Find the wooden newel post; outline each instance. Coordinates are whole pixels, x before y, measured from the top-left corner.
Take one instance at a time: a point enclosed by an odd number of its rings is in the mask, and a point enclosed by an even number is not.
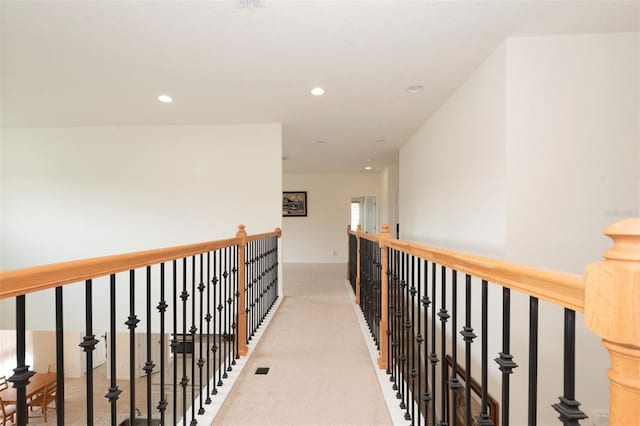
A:
[[[247,240],[247,234],[245,230],[245,225],[240,224],[236,236],[240,241],[238,247],[238,332],[238,354],[244,356],[248,353],[247,340],[247,318],[245,302],[245,286],[246,282],[245,273],[245,251]]]
[[[361,245],[362,226],[358,225],[356,231],[357,243],[357,247],[356,260],[357,258],[356,267],[356,290],[355,303],[359,305],[361,296],[361,282],[360,284],[361,279],[360,275],[361,263],[361,257],[360,253]]]
[[[381,252],[382,265],[381,268],[381,316],[379,330],[380,354],[378,360],[378,365],[380,369],[388,370],[388,337],[387,333],[388,325],[388,272],[389,268],[388,249],[388,243],[387,243],[391,236],[388,224],[383,224],[379,238],[379,245]]]
[[[348,244],[347,246],[348,250],[347,257],[347,265],[346,278],[349,282],[350,278],[350,245],[351,241],[350,238],[351,226],[347,224],[347,240]]]
[[[585,280],[585,322],[587,327],[602,338],[602,343],[609,352],[611,364],[608,373],[610,384],[610,403],[609,424],[613,426],[624,426],[636,424],[640,418],[640,218],[632,218],[613,224],[604,231],[614,242],[614,246],[604,254],[605,261],[588,265]]]

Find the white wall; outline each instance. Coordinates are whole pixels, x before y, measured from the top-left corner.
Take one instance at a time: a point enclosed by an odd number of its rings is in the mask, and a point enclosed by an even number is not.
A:
[[[603,252],[612,244],[602,233],[607,225],[627,217],[637,216],[640,164],[638,160],[640,138],[638,132],[638,34],[623,34],[520,38],[509,39],[507,43],[507,256],[510,260],[583,275],[586,264],[601,260]],[[608,382],[605,372],[609,364],[608,355],[596,336],[584,328],[582,315],[577,316],[577,396],[589,415],[594,408],[608,409]],[[562,329],[558,326],[563,310],[545,303],[540,308],[541,343],[540,354],[545,363],[559,368],[562,364]],[[541,369],[539,379],[543,385],[540,404],[542,424],[555,418],[555,413],[548,405],[555,402],[562,385],[561,376],[548,369]],[[513,332],[516,359],[526,360],[526,323],[516,323]],[[514,380],[513,393],[526,392],[526,380]],[[527,299],[514,299],[514,308],[527,310]],[[526,369],[527,362],[521,362],[521,368]]]
[[[294,263],[319,262],[347,262],[347,244],[346,229],[350,222],[350,204],[352,196],[377,196],[379,201],[380,189],[380,175],[371,173],[361,173],[357,174],[285,174],[283,180],[283,191],[307,191],[308,203],[308,217],[286,217],[282,219],[283,229],[283,238],[282,238],[284,261]]]
[[[624,217],[638,215],[639,196],[640,142],[638,122],[639,64],[638,34],[611,34],[508,39],[468,80],[410,139],[400,152],[400,221],[403,238],[500,257],[536,266],[583,274],[586,264],[600,259],[609,242],[601,234],[605,226]],[[562,339],[562,310],[541,302],[538,424],[555,424],[557,415],[550,406],[561,395]],[[608,407],[607,357],[597,338],[584,328],[582,316],[577,316],[577,396],[588,416],[595,409]],[[511,424],[526,424],[528,297],[512,294],[512,351],[519,366],[512,378]],[[490,308],[490,358],[494,359],[499,349],[500,315]],[[499,373],[493,364],[489,383],[491,395],[500,400]],[[501,299],[495,291],[490,297],[490,307]],[[475,329],[480,325],[474,312]]]
[[[281,225],[281,124],[230,126],[178,126],[27,129],[3,129],[2,138],[2,269],[8,269],[46,263],[233,237],[239,224],[244,222],[249,233],[268,232]],[[54,315],[51,291],[46,294],[29,296],[26,301],[30,312],[36,305],[39,315],[28,318],[28,326],[35,329],[52,329]],[[65,286],[65,306],[83,306],[83,290]],[[12,328],[14,301],[10,300],[2,304],[2,328]],[[106,300],[105,286],[96,285],[94,300]],[[66,328],[81,329],[83,323],[66,318]],[[97,332],[102,333],[101,324],[94,324]]]
[[[503,253],[505,243],[505,206],[506,200],[505,171],[505,113],[505,49],[503,44],[490,56],[468,80],[407,142],[400,150],[400,229],[402,238],[414,241],[427,241],[436,245],[487,254]]]

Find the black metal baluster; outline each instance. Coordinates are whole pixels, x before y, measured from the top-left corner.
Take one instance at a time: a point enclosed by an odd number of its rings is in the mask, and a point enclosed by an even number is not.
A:
[[[409,314],[410,314],[409,284],[410,276],[410,258],[409,254],[406,254],[405,259],[405,285],[403,293],[403,307],[406,312],[405,315],[404,328],[403,332],[405,343],[405,362],[403,371],[404,375],[404,391],[403,400],[405,403],[405,415],[404,413],[405,420],[410,420],[411,416],[409,409],[410,402],[409,397],[410,369],[410,343],[414,339],[408,335],[411,327]]]
[[[26,387],[29,382],[29,378],[36,373],[29,370],[29,366],[25,364],[26,354],[26,304],[25,295],[16,296],[16,355],[17,365],[12,376],[8,379],[16,390],[17,397],[16,412],[18,425],[27,425]]]
[[[213,302],[214,312],[212,317],[213,323],[213,345],[212,349],[213,355],[213,366],[212,370],[213,376],[213,386],[212,395],[216,395],[218,391],[217,392],[216,371],[216,360],[218,356],[218,341],[217,336],[220,335],[216,333],[216,321],[217,299],[217,287],[218,281],[217,269],[218,251],[213,251],[213,276],[212,280],[213,288]]]
[[[218,382],[217,384],[220,388],[223,384],[222,380],[223,362],[224,345],[223,336],[223,323],[222,319],[223,301],[223,290],[224,282],[223,275],[224,265],[223,261],[225,249],[220,249],[218,259],[218,303],[217,307],[218,313],[218,333],[217,337],[218,341]]]
[[[425,334],[424,339],[425,346],[424,350],[425,366],[425,370],[424,393],[422,399],[424,403],[424,425],[427,426],[429,418],[429,404],[432,398],[429,392],[429,370],[426,364],[428,352],[429,340],[428,315],[428,311],[431,301],[428,295],[428,275],[429,267],[428,269],[429,262],[424,259],[424,295],[422,301],[424,312],[424,320],[423,329]],[[432,418],[431,424],[435,424],[435,418]]]
[[[186,338],[187,334],[187,301],[189,297],[189,293],[187,291],[187,258],[182,258],[183,272],[182,276],[183,289],[181,293],[182,307],[182,323],[183,327],[182,340],[182,378],[180,383],[182,388],[182,416],[183,422],[186,422],[187,416],[187,388],[189,381],[187,374],[187,362],[186,358],[187,350],[187,342]],[[192,344],[191,348],[193,348]]]
[[[147,359],[143,368],[144,371],[147,377],[147,422],[148,426],[151,426],[152,410],[151,383],[152,374],[155,367],[155,365],[151,358],[152,354],[151,317],[151,266],[146,266],[146,320],[147,324],[146,331],[146,339]]]
[[[492,426],[493,424],[488,414],[488,330],[488,284],[486,280],[482,280],[482,307],[481,311],[482,321],[482,336],[481,345],[482,355],[481,380],[482,392],[481,413],[476,418],[478,426]]]
[[[446,413],[448,413],[447,400],[445,396],[447,393],[447,372],[446,370],[447,366],[445,361],[446,359],[446,323],[449,317],[446,307],[446,267],[441,265],[441,308],[438,314],[441,324],[441,355],[442,359],[441,368],[441,393],[442,397],[441,404],[441,417],[440,426],[447,426],[447,417]]]
[[[117,422],[117,411],[116,402],[122,392],[117,385],[116,376],[116,322],[116,275],[111,273],[110,278],[110,337],[109,353],[110,359],[110,386],[106,395],[104,396],[109,400],[111,411],[111,425],[116,426]],[[58,364],[58,370],[60,367]]]
[[[200,253],[199,258],[199,282],[198,286],[199,296],[199,345],[198,343],[199,351],[198,367],[199,373],[199,407],[198,414],[201,415],[205,412],[203,405],[203,369],[205,362],[203,358],[203,299],[205,286],[203,280],[203,253]]]
[[[560,403],[553,404],[553,408],[560,414],[559,418],[562,422],[564,426],[579,426],[579,421],[588,417],[586,414],[579,409],[580,403],[575,400],[575,311],[565,308],[564,311],[564,337],[563,348],[564,354],[563,371],[563,396],[559,397]]]
[[[416,335],[414,326],[415,322],[415,297],[417,293],[415,284],[416,274],[416,260],[415,256],[411,256],[411,285],[410,290],[411,300],[409,313],[411,313],[410,326],[411,355],[411,368],[410,372],[411,382],[411,412],[410,417],[412,425],[415,425],[415,410],[416,392],[415,385],[417,373],[416,368],[416,344],[415,337]]]
[[[225,279],[225,297],[226,306],[225,310],[227,322],[225,327],[226,333],[226,341],[225,345],[226,349],[226,371],[228,372],[232,371],[231,363],[233,358],[232,351],[233,344],[232,333],[232,290],[233,286],[232,283],[233,279],[232,270],[232,260],[233,254],[231,248],[227,248],[228,252],[228,255],[226,267],[226,271],[229,271],[228,279]]]
[[[130,372],[130,408],[129,412],[130,418],[130,424],[134,424],[136,415],[135,398],[135,389],[136,369],[135,350],[136,346],[135,341],[135,329],[140,321],[137,317],[135,311],[135,270],[130,270],[129,288],[130,308],[128,319],[125,323],[128,326],[130,334],[130,364],[129,368]]]
[[[259,242],[254,240],[254,247],[253,245],[254,253],[253,257],[254,263],[254,272],[252,292],[252,331],[251,335],[253,337],[257,329],[257,325],[258,313],[257,315],[258,306],[257,301],[258,303],[259,281],[259,275],[260,271],[259,266]]]
[[[279,295],[278,285],[279,281],[278,268],[279,263],[278,256],[278,237],[273,237],[274,251],[274,275],[275,279],[274,290],[274,304],[276,299],[278,299]]]
[[[92,330],[92,280],[90,279],[85,281],[85,315],[86,333],[82,341],[79,345],[86,354],[86,407],[87,425],[93,425],[93,360],[93,352],[98,341],[96,340]]]
[[[449,384],[452,396],[451,407],[457,407],[457,400],[459,391],[462,387],[457,378],[457,336],[456,332],[457,326],[457,271],[452,269],[452,350],[452,371]],[[458,419],[456,415],[452,415],[451,424],[454,426],[458,426]],[[447,418],[449,412],[447,410]]]
[[[391,330],[393,318],[393,301],[392,297],[393,291],[393,249],[387,248],[388,263],[387,276],[387,317],[387,329],[385,330],[387,342],[387,365],[386,374],[392,374],[392,332]]]
[[[227,371],[232,371],[232,365],[235,364],[235,358],[234,351],[235,347],[234,342],[235,338],[234,321],[234,309],[233,305],[234,285],[235,276],[234,255],[234,251],[233,247],[229,247],[229,262],[228,269],[230,272],[228,287],[227,312],[229,324],[229,330],[227,346],[227,351],[229,362]]]
[[[247,243],[246,250],[246,279],[247,283],[246,292],[246,304],[245,308],[247,315],[247,343],[249,343],[252,338],[253,334],[252,319],[252,293],[254,273],[253,256],[253,241]]]
[[[465,326],[460,334],[462,335],[465,342],[465,425],[472,425],[471,404],[471,345],[476,336],[471,325],[471,276],[466,273],[465,302]]]
[[[376,309],[377,301],[377,283],[376,279],[377,275],[377,268],[376,245],[373,241],[370,244],[370,266],[369,264],[370,272],[370,308],[371,330],[377,350],[379,347],[379,336],[377,332],[377,328],[378,324],[376,323],[377,315]]]
[[[365,251],[364,262],[363,266],[365,270],[365,274],[361,274],[365,277],[364,284],[364,296],[365,304],[363,305],[365,309],[365,316],[369,330],[374,338],[371,325],[371,313],[370,290],[370,267],[371,263],[370,252],[370,245],[368,239],[364,244]]]
[[[397,301],[398,269],[398,253],[396,250],[392,250],[392,261],[389,263],[392,264],[392,276],[389,285],[391,292],[390,317],[389,315],[391,334],[391,354],[390,371],[391,369],[390,381],[393,382],[393,389],[397,390],[397,369],[398,359],[397,350],[398,346],[397,325],[397,315],[399,311]]]
[[[205,401],[207,405],[211,404],[211,389],[210,385],[211,379],[211,367],[210,363],[211,359],[210,355],[212,350],[210,338],[211,329],[210,329],[212,317],[211,312],[211,291],[210,287],[211,281],[210,282],[211,274],[211,252],[207,252],[207,269],[206,278],[207,282],[206,289],[207,308],[206,321],[206,337],[207,359],[206,357],[207,373],[206,375],[207,379],[206,391],[207,397]]]
[[[431,331],[431,351],[430,355],[431,371],[431,395],[433,403],[431,405],[432,424],[435,424],[436,420],[436,407],[437,401],[436,386],[437,388],[436,379],[436,368],[439,361],[436,352],[436,305],[437,301],[436,286],[436,281],[437,267],[436,263],[432,263],[432,282],[431,297],[433,301],[433,305],[431,310],[432,314],[431,323],[432,328]],[[444,395],[440,396],[444,398]]]
[[[223,313],[224,325],[223,344],[224,350],[224,357],[223,378],[228,378],[227,370],[228,366],[228,325],[227,321],[228,317],[228,312],[226,308],[229,277],[228,266],[228,248],[224,248],[224,270],[223,274],[224,282],[224,299],[221,299],[221,303],[225,312]]]
[[[502,373],[502,401],[501,414],[503,426],[509,426],[509,409],[510,375],[518,365],[513,361],[513,357],[510,353],[510,289],[503,286],[503,324],[502,351],[495,360],[498,364],[499,368]]]
[[[238,254],[238,246],[233,246],[234,258],[233,265],[234,283],[233,313],[234,321],[233,325],[234,337],[234,353],[235,355],[232,361],[232,365],[236,365],[236,359],[239,359],[239,323],[238,300],[240,296],[238,278],[239,280],[239,268],[241,267],[238,263],[239,259]]]
[[[381,303],[381,257],[381,252],[379,244],[374,244],[374,254],[376,259],[375,266],[375,275],[374,279],[375,285],[374,287],[375,291],[375,313],[374,320],[375,332],[377,347],[379,349],[381,344],[380,339],[380,331],[381,309],[380,305]]]
[[[156,308],[160,314],[160,356],[160,399],[158,403],[157,408],[160,414],[160,421],[161,425],[165,425],[165,411],[168,404],[166,399],[165,378],[165,369],[166,365],[165,354],[165,314],[168,306],[165,297],[165,264],[164,262],[160,264],[160,301]]]
[[[263,316],[263,291],[265,283],[264,280],[264,268],[265,270],[264,261],[264,240],[258,240],[259,250],[259,263],[260,267],[259,269],[260,273],[258,279],[259,277],[259,281],[258,304],[258,327],[262,324]]]
[[[64,340],[63,317],[63,291],[61,286],[55,287],[56,313],[56,394],[56,410],[57,424],[64,424],[65,419],[64,398],[65,393],[64,382]]]
[[[528,426],[535,426],[537,423],[537,370],[538,364],[537,360],[538,354],[538,299],[534,297],[530,297],[529,352],[529,369],[528,422]]]
[[[398,378],[398,390],[396,394],[396,398],[401,400],[400,407],[403,411],[406,407],[403,399],[405,376],[405,366],[406,358],[404,340],[405,340],[404,321],[405,323],[404,288],[406,287],[405,264],[405,259],[406,255],[403,251],[401,254],[401,274],[400,272],[401,279],[399,292],[400,304],[399,302],[400,310],[400,314],[398,327],[399,329],[399,341],[400,345],[399,349],[400,355],[400,362]]]
[[[173,366],[172,389],[172,403],[173,425],[177,424],[177,382],[178,384],[177,376],[177,359],[178,353],[177,349],[178,345],[177,305],[178,296],[177,298],[177,261],[175,258],[172,262],[172,313],[173,333],[171,341],[171,347],[173,354]]]
[[[417,302],[416,306],[417,316],[417,320],[416,325],[417,333],[415,338],[417,346],[417,357],[416,361],[417,365],[417,390],[414,396],[417,406],[418,416],[416,424],[420,424],[419,419],[421,412],[421,402],[423,398],[422,383],[422,371],[421,367],[422,361],[422,344],[424,340],[423,338],[421,326],[422,326],[422,310],[421,306],[422,300],[422,272],[420,264],[420,259],[416,257],[417,290]],[[424,416],[426,420],[426,410]]]
[[[258,241],[253,241],[252,249],[253,253],[252,258],[252,263],[253,275],[251,293],[251,327],[251,337],[253,337],[257,327],[257,313],[256,315],[257,308],[256,301],[257,301],[258,279],[259,270],[258,257]]]
[[[253,241],[253,254],[252,258],[253,266],[253,270],[252,289],[251,294],[252,298],[251,303],[252,328],[251,332],[251,336],[253,337],[257,328],[257,295],[259,283],[258,277],[259,275],[258,248],[258,241]]]
[[[191,383],[191,426],[197,424],[195,417],[196,412],[195,405],[196,386],[195,375],[196,336],[197,330],[195,323],[196,299],[196,260],[195,256],[191,256],[191,282],[192,286],[191,291],[192,299],[191,308],[191,325],[189,332],[191,339],[192,350],[191,355],[191,373],[190,377]]]

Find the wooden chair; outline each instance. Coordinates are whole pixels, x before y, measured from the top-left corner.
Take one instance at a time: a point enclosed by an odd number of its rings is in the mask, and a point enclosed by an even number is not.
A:
[[[29,413],[29,417],[31,417],[31,411],[33,411],[33,408],[40,408],[44,422],[47,423],[47,411],[51,409],[55,410],[56,408],[55,401],[56,403],[56,397],[57,383],[53,382],[45,387],[44,391],[39,393],[31,400],[27,402],[28,407],[30,408]],[[49,405],[53,402],[53,406]]]
[[[2,425],[6,425],[7,424],[7,420],[11,420],[12,425],[15,424],[15,420],[16,406],[14,405],[5,405],[0,397],[0,412],[2,415]]]
[[[49,364],[47,373],[55,373],[57,372],[56,365],[54,364]]]
[[[8,382],[6,378],[6,376],[0,376],[0,391],[8,388]]]

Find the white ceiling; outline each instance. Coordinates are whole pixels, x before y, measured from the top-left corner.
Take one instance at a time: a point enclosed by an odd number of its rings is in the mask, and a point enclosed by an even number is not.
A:
[[[488,1],[406,2],[397,1],[289,2],[262,0],[259,8],[242,8],[242,2],[17,2],[1,1],[1,102],[3,127],[40,127],[283,122],[285,172],[356,172],[369,162],[378,170],[396,157],[398,148],[507,36],[601,32],[638,31],[640,18],[639,2]],[[176,100],[171,104],[160,104],[156,99],[161,92],[169,94]],[[418,94],[406,93],[405,88],[420,82],[426,89]],[[325,87],[326,95],[315,98],[308,93],[313,86]]]

